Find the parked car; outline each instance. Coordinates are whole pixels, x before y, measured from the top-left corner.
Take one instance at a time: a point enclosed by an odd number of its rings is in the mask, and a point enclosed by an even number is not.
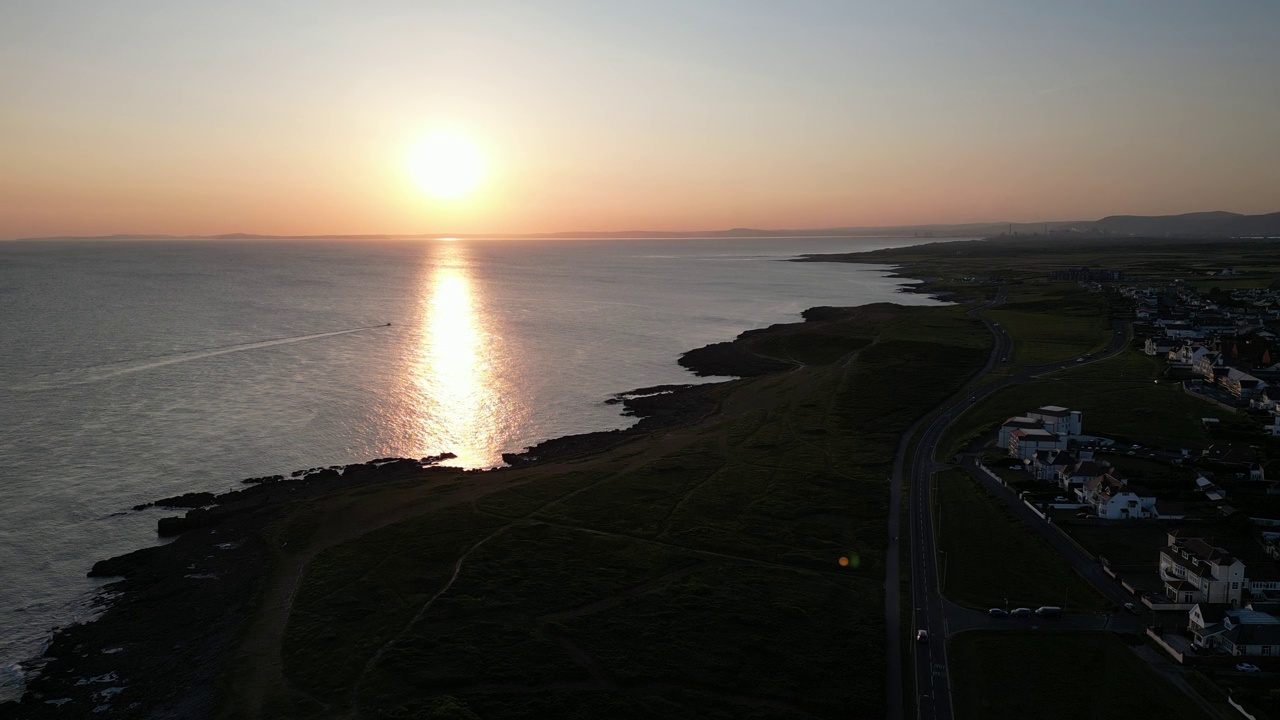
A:
[[[916,637],[916,641],[920,643],[924,643],[928,641],[928,632],[922,629],[917,631]]]
[[[990,617],[995,618],[1002,618],[1006,617],[1010,614],[1003,609],[999,608],[991,608],[988,612]]]
[[[1240,663],[1235,666],[1237,671],[1244,672],[1253,673],[1262,671],[1259,667],[1250,663]]]
[[[1086,512],[1078,512],[1075,516],[1079,519],[1083,519],[1088,517],[1090,513]]]
[[[1010,612],[1010,616],[1021,618],[1030,617],[1034,614],[1030,608],[1020,607],[1021,608],[1016,608]]]
[[[1123,606],[1125,610],[1132,614],[1136,615],[1140,613],[1135,603],[1131,602],[1127,602]]]
[[[1063,496],[1058,496],[1054,498],[1055,503],[1056,502],[1066,502],[1067,498]]]
[[[1035,615],[1041,618],[1050,619],[1060,618],[1063,612],[1061,608],[1057,606],[1043,606],[1035,610]]]

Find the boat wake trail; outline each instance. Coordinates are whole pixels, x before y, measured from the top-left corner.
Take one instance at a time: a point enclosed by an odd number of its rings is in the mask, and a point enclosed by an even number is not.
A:
[[[168,365],[202,359],[225,354],[276,346],[388,327],[384,325],[367,326],[342,330],[235,344],[116,362],[37,375],[27,382],[14,387],[15,390],[26,391],[44,390],[97,382]]]

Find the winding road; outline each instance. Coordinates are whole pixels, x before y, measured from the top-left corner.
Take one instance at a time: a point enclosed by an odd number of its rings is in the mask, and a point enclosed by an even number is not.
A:
[[[949,720],[953,715],[945,639],[956,631],[1008,625],[1007,621],[993,621],[986,614],[958,606],[942,597],[932,505],[932,484],[934,473],[952,466],[934,461],[942,433],[968,406],[1000,390],[1064,367],[1062,362],[1024,368],[995,382],[978,386],[978,381],[1011,356],[1014,345],[1006,330],[982,312],[1005,303],[1008,293],[1002,285],[992,301],[968,312],[983,322],[995,340],[986,365],[974,375],[967,386],[905,432],[895,457],[890,486],[889,531],[885,593],[888,669],[888,718],[900,720],[904,717],[902,626],[899,567],[901,555],[900,513],[903,476],[910,458],[907,546],[910,552],[910,630],[913,638],[918,630],[926,630],[930,641],[911,644],[919,718]],[[1029,524],[1039,532],[1108,597],[1122,604],[1129,599],[1087,554],[1038,518]],[[1136,620],[1103,616],[1072,616],[1056,626],[1078,629],[1119,629],[1118,625],[1137,625]],[[1127,323],[1117,322],[1107,348],[1070,367],[1106,359],[1124,350],[1132,335]],[[963,466],[989,484],[995,482],[979,470],[976,457],[966,457]],[[1034,514],[1009,493],[1003,493],[1021,508],[1019,516]]]

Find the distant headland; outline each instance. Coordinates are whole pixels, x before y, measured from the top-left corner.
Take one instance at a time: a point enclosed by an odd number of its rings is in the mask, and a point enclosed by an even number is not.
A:
[[[1003,222],[783,229],[736,228],[708,231],[583,231],[544,233],[502,233],[458,234],[454,233],[283,235],[240,233],[204,235],[117,234],[109,235],[18,238],[22,240],[132,240],[159,239],[203,240],[333,240],[343,239],[376,240],[412,239],[427,237],[453,237],[463,239],[648,239],[695,238],[806,237],[988,237],[1004,235],[1068,235],[1219,238],[1280,237],[1280,212],[1252,215],[1221,211],[1212,211],[1158,216],[1114,215],[1095,220],[1054,221],[1030,223]]]

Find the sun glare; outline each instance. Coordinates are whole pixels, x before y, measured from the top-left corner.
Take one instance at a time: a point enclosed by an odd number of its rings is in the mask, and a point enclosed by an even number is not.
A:
[[[421,190],[434,198],[446,200],[457,199],[468,195],[479,185],[485,174],[484,157],[475,143],[463,135],[441,132],[426,137],[412,149],[408,162],[409,169]]]

